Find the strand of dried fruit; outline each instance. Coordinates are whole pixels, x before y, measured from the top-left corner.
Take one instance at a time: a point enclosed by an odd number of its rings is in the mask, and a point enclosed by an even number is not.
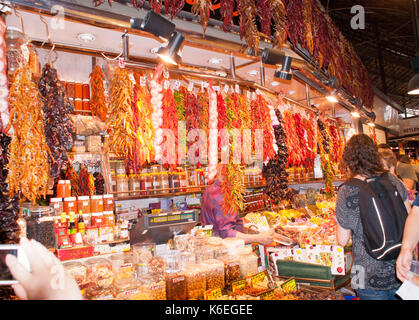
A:
[[[80,169],[79,176],[80,195],[83,196],[90,196],[90,179],[89,174],[87,169],[83,164]]]
[[[162,165],[169,165],[173,170],[176,166],[178,157],[178,121],[178,117],[177,110],[173,93],[172,89],[170,87],[164,91],[163,96],[163,103],[162,107],[163,111],[163,123],[162,127],[172,133],[175,140],[174,142],[174,146],[166,146],[168,147],[163,154],[163,159],[167,159]],[[169,152],[169,150],[173,151],[175,152]],[[173,147],[173,149],[170,148]]]
[[[105,121],[107,117],[108,110],[107,109],[106,99],[104,91],[104,86],[103,82],[104,80],[104,76],[102,70],[100,66],[96,64],[90,76],[90,84],[91,92],[90,105],[91,111],[93,116],[97,116],[101,121]]]
[[[38,87],[41,94],[41,98],[44,103],[43,111],[45,116],[45,132],[47,143],[53,157],[50,161],[50,166],[51,170],[50,175],[55,180],[59,178],[62,167],[68,159],[66,152],[72,149],[73,141],[72,135],[74,131],[74,125],[70,116],[74,108],[68,99],[64,88],[58,78],[57,70],[46,63],[43,69],[41,78]]]
[[[307,133],[308,143],[307,154],[306,163],[306,167],[313,168],[314,164],[314,160],[316,156],[317,152],[317,139],[315,127],[313,121],[309,119],[303,117],[303,121],[305,129]]]
[[[182,86],[179,90],[174,90],[173,94],[177,110],[178,118],[179,121],[184,121],[185,119],[185,106],[186,88]]]
[[[256,4],[258,12],[258,15],[261,27],[261,32],[270,37],[271,33],[272,17],[273,19],[270,0],[256,0]]]
[[[88,183],[89,190],[89,194],[90,196],[95,195],[95,180],[93,174],[89,174],[89,185]]]
[[[275,151],[273,147],[273,138],[271,130],[271,124],[270,113],[269,108],[266,101],[261,94],[257,94],[256,99],[251,102],[252,126],[252,132],[255,137],[256,129],[263,130],[263,161],[265,161],[269,158],[273,158]]]
[[[149,4],[151,9],[158,14],[160,14],[162,5],[162,1],[164,0],[149,0]]]
[[[273,41],[273,47],[280,47],[287,41],[286,11],[285,7],[282,1],[273,0],[269,0],[272,14],[273,20],[275,24],[275,32],[273,36],[274,40]]]
[[[236,4],[236,0],[220,0],[220,13],[223,20],[223,25],[222,27],[225,32],[229,31],[233,24],[233,15]]]
[[[240,36],[242,40],[244,36],[247,45],[256,52],[258,51],[260,38],[259,33],[256,22],[257,10],[254,1],[250,0],[238,0],[238,9],[240,16],[239,20],[240,32]]]
[[[294,123],[296,132],[299,142],[301,152],[300,154],[301,158],[301,162],[300,165],[304,165],[304,163],[308,156],[307,150],[308,146],[307,135],[303,123],[301,115],[298,113],[294,113],[293,118],[294,116]]]
[[[7,168],[9,160],[9,150],[11,138],[0,131],[0,244],[17,244],[19,241],[19,226],[17,222],[19,210],[19,204],[17,195],[9,199],[7,195],[9,192],[8,185],[6,182],[8,172]]]
[[[134,150],[134,157],[133,161],[134,163],[133,170],[135,174],[138,170],[147,163],[154,161],[155,152],[154,147],[154,129],[152,119],[153,107],[151,104],[151,96],[145,83],[145,79],[141,80],[142,75],[138,72],[134,72],[134,76],[136,83],[134,87],[134,95],[132,107],[134,120],[134,125],[137,137]]]
[[[285,126],[287,135],[287,144],[289,152],[289,156],[288,160],[287,167],[298,166],[300,165],[302,161],[300,145],[298,136],[296,132],[295,120],[291,112],[287,110],[284,113]]]
[[[223,202],[222,206],[223,208],[224,214],[228,214],[232,215],[237,214],[244,209],[244,200],[243,196],[244,192],[244,186],[242,183],[242,176],[243,174],[240,165],[234,164],[231,160],[227,164],[222,164],[222,174],[224,178],[221,184],[221,188],[223,195]],[[230,158],[232,157],[232,153],[230,150]]]
[[[78,196],[83,194],[81,194],[80,183],[80,178],[79,176],[71,164],[68,164],[68,166],[65,175],[66,180],[70,180],[71,188],[71,192],[73,197],[77,197]]]
[[[52,157],[46,141],[44,130],[44,116],[39,91],[35,83],[31,79],[31,73],[28,65],[22,65],[15,72],[12,82],[9,95],[10,117],[10,123],[12,124],[14,131],[10,148],[10,157],[8,165],[8,174],[7,181],[9,185],[9,195],[12,199],[15,193],[20,193],[34,204],[39,197],[45,197],[48,190],[49,175],[50,171],[49,158]]]
[[[208,137],[209,119],[209,99],[208,92],[205,90],[206,91],[202,92],[198,95],[198,103],[200,107],[201,111],[200,112],[200,123],[199,128],[203,129]]]
[[[212,6],[212,1],[210,0],[196,0],[191,9],[191,12],[196,15],[200,15],[200,22],[203,28],[203,34],[205,38],[205,33],[206,29],[210,16],[211,11],[213,11]]]
[[[93,175],[94,179],[94,184],[95,194],[97,195],[101,195],[105,194],[105,184],[103,175],[99,172],[95,172]]]
[[[174,16],[180,12],[184,6],[185,4],[185,0],[164,0],[165,9],[168,14],[170,14],[172,21],[174,17]]]
[[[106,122],[109,135],[105,148],[113,152],[118,156],[124,156],[127,162],[133,159],[133,151],[137,138],[133,121],[133,116],[131,107],[133,87],[127,70],[123,68],[118,68],[113,76],[111,83],[110,92],[111,99],[109,103],[109,116]]]

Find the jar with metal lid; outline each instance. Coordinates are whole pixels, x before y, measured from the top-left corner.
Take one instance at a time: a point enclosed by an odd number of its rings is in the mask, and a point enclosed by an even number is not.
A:
[[[114,279],[127,278],[133,278],[135,275],[134,262],[134,258],[132,253],[123,253],[121,254],[115,254],[110,256],[109,259],[111,261],[112,265],[112,269],[114,273]]]
[[[54,209],[49,206],[32,206],[29,208],[30,214],[26,222],[27,228],[27,235],[28,239],[34,239],[49,249],[55,249],[57,246],[57,241],[55,232]]]
[[[202,264],[192,263],[186,266],[184,271],[185,273],[187,292],[187,299],[198,299],[202,298],[204,293],[206,290],[206,268]]]
[[[56,188],[57,198],[66,198],[71,197],[71,184],[70,180],[58,180]]]
[[[128,186],[128,177],[124,174],[118,174],[117,177],[117,188],[118,196],[121,197],[126,197],[129,195],[128,192],[129,191]]]
[[[25,37],[21,29],[15,27],[7,27],[5,35],[6,46],[6,50],[7,66],[9,75],[12,76],[13,74],[19,66],[20,62],[23,61],[23,55],[21,47],[26,43]]]
[[[92,212],[91,211],[90,201],[90,197],[88,196],[79,196],[77,199],[77,212],[88,213]]]
[[[240,262],[240,268],[241,278],[245,278],[258,272],[258,257],[253,251],[251,247],[244,247],[238,251],[237,256]]]
[[[168,171],[162,171],[161,174],[161,189],[162,189],[161,193],[169,193],[168,187],[169,189],[169,175]]]
[[[225,284],[224,273],[224,264],[222,261],[215,259],[210,259],[202,262],[203,266],[205,266],[206,276],[206,285],[207,289],[205,290],[210,290],[220,288],[221,290],[224,289]]]

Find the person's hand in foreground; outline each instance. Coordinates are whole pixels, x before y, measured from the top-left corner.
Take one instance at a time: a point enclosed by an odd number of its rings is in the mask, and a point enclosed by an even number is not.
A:
[[[268,245],[272,244],[272,243],[274,239],[274,232],[275,231],[271,230],[270,231],[258,233],[257,236],[256,234],[257,239],[256,243],[257,242],[263,245]]]
[[[412,263],[413,255],[412,250],[403,247],[397,259],[396,264],[396,270],[397,278],[401,281],[403,282],[409,280],[410,276],[409,276],[411,264]]]
[[[61,262],[47,249],[43,245],[36,241],[23,238],[20,244],[27,256],[31,269],[31,273],[21,264],[15,256],[10,254],[6,256],[6,263],[11,273],[18,283],[12,285],[16,295],[21,299],[26,300],[81,300],[82,298],[79,288],[74,278],[66,272]]]

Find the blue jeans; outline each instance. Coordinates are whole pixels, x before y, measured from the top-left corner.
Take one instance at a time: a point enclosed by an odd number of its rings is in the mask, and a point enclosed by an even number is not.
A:
[[[397,287],[397,289],[387,290],[376,290],[364,289],[360,289],[356,291],[358,296],[360,300],[399,300],[397,296],[395,294],[398,289]]]

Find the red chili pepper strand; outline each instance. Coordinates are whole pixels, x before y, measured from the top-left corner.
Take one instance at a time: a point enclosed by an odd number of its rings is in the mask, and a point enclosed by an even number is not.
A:
[[[163,102],[162,106],[163,114],[163,121],[162,128],[170,130],[173,132],[175,139],[175,151],[173,155],[174,159],[168,159],[168,155],[164,153],[164,157],[169,160],[172,160],[170,165],[173,170],[176,166],[177,161],[178,139],[178,116],[177,109],[174,98],[172,89],[168,88],[168,89],[164,90],[163,97]],[[163,165],[167,166],[169,163],[164,163]]]

